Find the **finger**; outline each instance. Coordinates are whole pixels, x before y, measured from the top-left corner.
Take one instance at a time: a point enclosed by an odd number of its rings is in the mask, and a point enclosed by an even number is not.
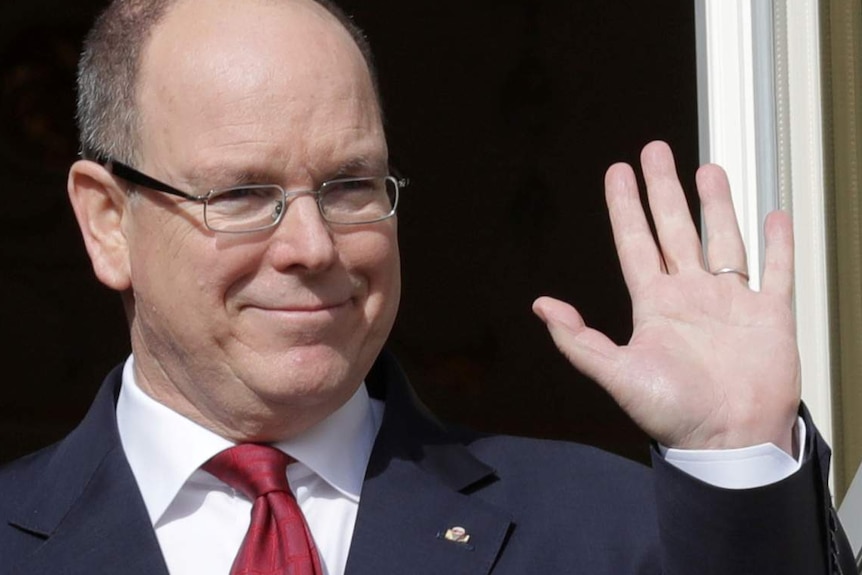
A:
[[[699,169],[696,176],[697,186],[703,212],[707,236],[706,257],[708,270],[712,272],[723,269],[732,269],[747,273],[747,261],[745,248],[733,206],[729,182],[723,169],[715,165],[705,165]],[[736,277],[737,281],[747,282],[743,276],[736,274],[725,274]]]
[[[768,214],[764,227],[765,243],[764,266],[761,288],[761,292],[777,295],[789,302],[792,296],[794,277],[794,254],[792,221],[788,213],[784,211],[776,211]]]
[[[540,297],[533,303],[533,311],[546,325],[554,342],[563,355],[580,371],[592,379],[604,385],[613,380],[617,369],[618,346],[601,332],[588,328],[579,313],[569,304],[550,297]]]
[[[659,240],[660,250],[670,274],[685,269],[702,269],[703,264],[702,251],[699,236],[695,226],[681,185],[677,175],[672,152],[665,142],[652,142],[643,149],[641,156],[641,162],[647,189],[647,196]]]
[[[644,283],[655,274],[662,273],[663,267],[662,259],[648,224],[640,198],[634,173],[629,165],[622,163],[610,166],[605,177],[606,199],[615,243],[624,278],[631,294],[635,294]]]

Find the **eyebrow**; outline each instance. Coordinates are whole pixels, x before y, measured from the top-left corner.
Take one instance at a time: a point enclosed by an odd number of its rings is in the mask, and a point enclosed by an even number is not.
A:
[[[207,192],[212,188],[255,183],[271,183],[277,181],[272,171],[255,168],[241,168],[237,169],[221,165],[214,168],[193,169],[186,179],[188,183],[198,189],[207,188]]]
[[[337,170],[332,172],[333,176],[328,176],[327,179],[331,179],[360,174],[363,175],[374,173],[374,175],[383,175],[380,171],[385,172],[389,169],[384,159],[372,159],[366,156],[358,156],[340,165]]]
[[[278,183],[284,179],[286,174],[281,171],[255,166],[240,168],[221,165],[217,166],[193,169],[185,179],[186,183],[194,189],[208,191],[213,188],[237,185]],[[357,156],[337,165],[335,169],[328,168],[317,171],[313,174],[318,185],[324,181],[354,176],[377,175],[385,175],[389,170],[386,162],[383,158],[373,159],[368,156]]]

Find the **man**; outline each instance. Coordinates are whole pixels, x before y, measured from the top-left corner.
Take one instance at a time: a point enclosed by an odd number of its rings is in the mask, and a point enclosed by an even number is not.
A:
[[[96,275],[121,294],[128,314],[133,355],[110,375],[82,425],[61,443],[0,470],[0,551],[3,573],[247,573],[248,541],[271,528],[258,523],[258,495],[250,496],[214,463],[233,448],[271,444],[294,459],[285,471],[311,537],[297,520],[288,547],[313,573],[594,573],[836,573],[853,568],[824,487],[828,454],[809,421],[799,417],[799,370],[791,308],[792,230],[787,214],[773,214],[766,223],[767,255],[761,293],[747,288],[745,256],[724,175],[715,165],[702,168],[697,178],[710,240],[706,263],[677,180],[670,151],[661,142],[646,146],[641,159],[660,244],[650,235],[631,168],[618,164],[607,171],[607,197],[615,238],[634,307],[635,331],[629,345],[620,347],[586,326],[572,306],[544,297],[533,306],[570,362],[602,384],[647,432],[671,451],[655,456],[654,471],[586,447],[450,431],[419,407],[393,358],[381,351],[395,318],[400,289],[395,211],[400,181],[388,175],[388,153],[374,81],[363,40],[333,6],[310,0],[116,0],[90,35],[81,67],[80,117],[84,157],[69,172],[69,193]]]

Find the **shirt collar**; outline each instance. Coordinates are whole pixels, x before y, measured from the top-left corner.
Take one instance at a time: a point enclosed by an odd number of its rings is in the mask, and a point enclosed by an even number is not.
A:
[[[215,454],[235,444],[181,415],[155,400],[142,391],[134,379],[134,359],[131,355],[124,366],[122,385],[117,404],[117,418],[120,437],[126,456],[137,482],[152,522],[156,524],[193,473]],[[296,437],[274,444],[303,465],[290,465],[289,478],[310,472],[318,475],[347,498],[358,502],[367,464],[382,417],[383,403],[370,399],[364,382],[346,403],[325,419]]]

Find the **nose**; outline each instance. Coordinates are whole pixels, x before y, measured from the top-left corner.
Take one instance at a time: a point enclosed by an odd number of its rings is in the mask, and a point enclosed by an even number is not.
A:
[[[327,269],[336,260],[337,254],[331,231],[320,213],[315,197],[311,195],[299,195],[288,199],[282,219],[273,232],[269,251],[273,266],[281,271],[296,268],[311,271],[319,271]]]

